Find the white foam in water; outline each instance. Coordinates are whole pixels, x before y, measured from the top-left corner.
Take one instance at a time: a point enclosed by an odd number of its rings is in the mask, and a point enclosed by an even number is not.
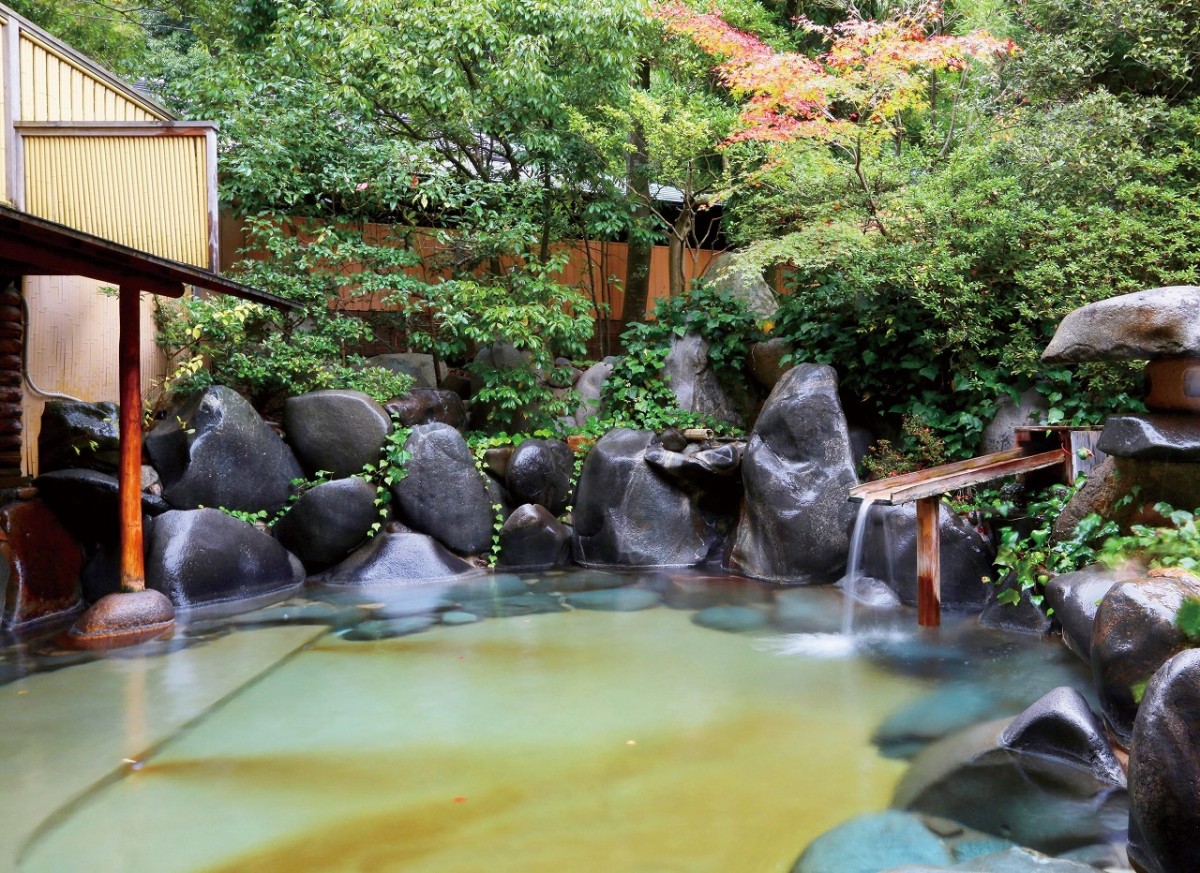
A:
[[[898,642],[912,635],[898,629],[876,629],[856,632],[852,634],[836,633],[801,633],[787,634],[778,639],[763,641],[763,649],[777,654],[791,656],[797,655],[816,658],[835,659],[850,657],[855,654],[859,648],[867,644],[887,641]]]

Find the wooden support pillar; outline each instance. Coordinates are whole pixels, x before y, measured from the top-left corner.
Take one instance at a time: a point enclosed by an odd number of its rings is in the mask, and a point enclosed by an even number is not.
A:
[[[142,403],[140,384],[140,293],[138,288],[123,283],[119,290],[119,383],[120,405],[119,431],[120,439],[119,492],[121,561],[120,582],[122,591],[142,591],[145,587],[141,499]]]
[[[917,502],[917,566],[918,588],[918,624],[922,627],[936,627],[940,625],[940,608],[941,604],[940,583],[940,496],[921,497]]]

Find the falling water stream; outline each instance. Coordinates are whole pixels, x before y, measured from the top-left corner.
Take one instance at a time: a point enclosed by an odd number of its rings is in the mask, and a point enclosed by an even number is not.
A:
[[[845,575],[842,580],[842,586],[844,598],[841,631],[843,636],[850,637],[853,632],[854,606],[858,598],[857,588],[862,575],[862,553],[872,500],[865,496],[859,507],[852,534]]]

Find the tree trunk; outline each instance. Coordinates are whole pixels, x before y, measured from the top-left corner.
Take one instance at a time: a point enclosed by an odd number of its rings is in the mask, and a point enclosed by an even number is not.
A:
[[[628,245],[626,273],[624,287],[624,300],[620,318],[625,323],[644,321],[648,302],[650,266],[653,249],[653,240],[638,234],[630,234]],[[634,228],[648,228],[651,220],[650,182],[646,168],[648,160],[644,136],[639,124],[635,126],[629,137],[632,148],[627,161],[628,185],[636,206],[634,210]],[[650,66],[648,60],[643,60],[640,67],[638,86],[644,90],[650,90]]]
[[[670,295],[674,297],[684,293],[686,286],[684,270],[684,256],[688,241],[692,233],[695,219],[695,212],[691,203],[685,199],[679,214],[672,226],[669,241],[669,265]]]

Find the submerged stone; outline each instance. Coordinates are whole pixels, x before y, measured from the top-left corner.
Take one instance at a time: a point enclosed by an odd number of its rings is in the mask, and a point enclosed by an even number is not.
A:
[[[661,602],[657,594],[644,589],[630,588],[615,588],[584,591],[567,595],[565,599],[569,606],[579,609],[625,612],[644,610],[658,606]]]
[[[398,618],[363,621],[352,628],[343,635],[343,639],[355,641],[375,641],[405,636],[423,632],[434,624],[434,617],[426,615],[417,615]]]
[[[851,820],[821,835],[807,847],[792,867],[792,873],[876,873],[905,865],[947,866],[953,863],[953,857],[940,838],[929,830],[918,816],[893,810],[865,815]]]
[[[440,618],[442,624],[448,626],[457,626],[475,623],[480,620],[478,616],[472,613],[460,610],[450,610],[445,612],[441,613]]]
[[[692,616],[692,622],[704,628],[728,632],[741,632],[759,630],[768,625],[768,617],[764,611],[746,606],[712,606],[698,612]]]
[[[1051,854],[1086,845],[1123,838],[1129,813],[1124,782],[1114,782],[1106,767],[1082,767],[1077,760],[1055,755],[1052,748],[1015,750],[1004,745],[1001,736],[1009,721],[983,723],[926,746],[916,757],[895,791],[893,807],[951,818],[973,828]]]

